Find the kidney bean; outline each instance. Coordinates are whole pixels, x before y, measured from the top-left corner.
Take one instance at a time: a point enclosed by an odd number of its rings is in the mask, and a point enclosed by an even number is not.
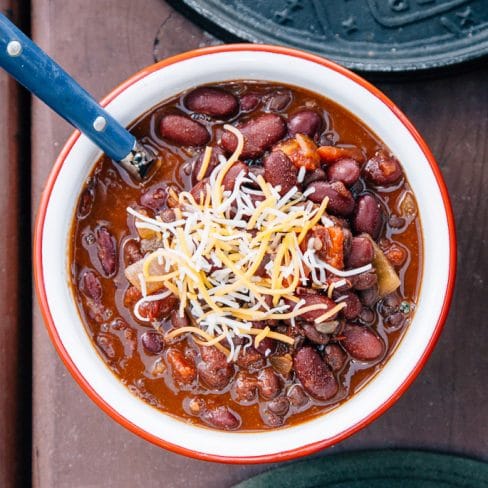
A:
[[[202,346],[200,349],[202,360],[198,365],[198,372],[200,377],[207,386],[213,389],[221,390],[227,386],[234,372],[234,366],[230,363],[228,363],[225,354],[224,354],[216,348],[212,346]]]
[[[315,191],[308,196],[309,199],[315,203],[321,203],[325,197],[329,197],[329,202],[327,206],[327,211],[334,215],[347,216],[353,212],[355,203],[354,199],[350,191],[346,188],[342,182],[338,181],[334,182],[317,181],[309,185],[307,189],[313,188]]]
[[[103,270],[106,276],[109,277],[113,276],[116,272],[117,265],[116,246],[115,240],[112,235],[105,226],[102,226],[97,229],[96,234],[97,255]]]
[[[77,211],[77,218],[82,219],[86,218],[90,213],[92,209],[95,196],[95,191],[93,187],[93,183],[91,181],[85,189],[82,194],[81,194]]]
[[[166,354],[166,358],[168,363],[171,368],[172,376],[177,383],[182,383],[187,385],[191,384],[196,380],[197,372],[194,361],[191,357],[186,357],[180,349],[173,348],[169,348]]]
[[[190,191],[191,194],[194,198],[197,203],[201,200],[205,199],[206,193],[208,189],[209,182],[208,178],[206,178],[196,183]]]
[[[368,160],[363,170],[364,177],[370,182],[379,186],[389,186],[398,182],[402,176],[402,171],[398,160],[392,155],[381,151],[372,158]]]
[[[118,337],[110,333],[100,332],[96,337],[96,342],[98,346],[101,351],[111,362],[121,355],[123,355],[123,347]]]
[[[343,256],[346,256],[350,252],[352,245],[352,240],[353,238],[352,233],[349,228],[345,227],[342,228],[343,238]]]
[[[166,319],[172,310],[176,308],[178,304],[178,300],[176,296],[170,295],[164,299],[147,302],[142,303],[139,308],[139,312],[142,317],[149,319],[149,321],[158,321]]]
[[[281,396],[276,398],[269,402],[267,406],[269,410],[270,411],[277,415],[282,416],[286,415],[288,411],[290,406],[290,402],[287,397],[283,397]]]
[[[219,157],[224,155],[223,150],[217,146],[212,148],[212,150],[208,166],[206,171],[202,179],[209,177],[213,170],[220,164]],[[204,156],[203,152],[197,159],[194,164],[192,171],[192,184],[195,185],[199,181],[197,177],[200,171],[203,162]]]
[[[124,248],[124,259],[126,266],[127,266],[141,260],[143,256],[140,249],[139,244],[136,240],[132,239],[125,243]]]
[[[292,96],[290,90],[276,90],[262,97],[265,104],[265,110],[273,112],[280,112],[286,109],[291,102]]]
[[[282,387],[280,378],[276,375],[272,368],[268,367],[261,370],[258,375],[257,380],[257,385],[258,391],[261,397],[266,400],[270,400],[276,397],[280,392]]]
[[[321,168],[316,168],[316,169],[312,171],[308,171],[305,175],[303,182],[303,186],[307,187],[308,186],[312,183],[316,181],[325,181],[326,179],[326,175],[325,171]]]
[[[277,150],[272,152],[267,156],[265,158],[263,162],[264,170],[264,177],[267,182],[274,186],[280,186],[281,188],[279,193],[282,195],[286,194],[293,186],[299,186],[297,181],[298,169],[293,165],[291,161],[282,151]]]
[[[292,115],[289,119],[287,124],[289,133],[292,135],[299,133],[307,135],[311,138],[315,137],[322,126],[323,122],[321,116],[311,109],[302,109]]]
[[[311,347],[307,346],[300,349],[294,356],[294,368],[298,379],[306,391],[313,397],[319,400],[325,401],[333,397],[338,392],[338,384],[331,370],[322,359],[316,350]]]
[[[95,272],[91,270],[86,270],[82,275],[80,282],[80,288],[83,293],[88,297],[92,299],[96,302],[100,302],[102,295],[102,288],[101,283],[99,278]]]
[[[164,341],[163,336],[159,332],[153,331],[149,331],[142,334],[141,339],[142,344],[147,351],[152,354],[159,354],[163,349],[164,345]]]
[[[268,149],[282,138],[286,132],[286,128],[284,120],[278,114],[264,114],[249,120],[242,124],[238,124],[237,127],[244,136],[244,146],[243,151],[240,157],[244,159],[250,158],[253,159],[262,156],[265,150]],[[237,139],[235,135],[229,131],[225,131],[222,136],[221,141],[222,146],[226,152],[230,153],[234,152],[237,146]]]
[[[359,163],[355,160],[351,158],[343,158],[327,167],[327,176],[330,181],[341,181],[345,186],[349,187],[355,184],[358,180],[360,176],[360,168]]]
[[[163,116],[160,122],[160,133],[161,137],[166,138],[177,144],[188,146],[198,146],[205,145],[210,139],[210,135],[205,127],[198,122],[186,116],[179,114],[170,114]]]
[[[371,361],[379,358],[383,353],[384,349],[384,345],[380,338],[367,327],[347,323],[342,333],[344,338],[340,341],[346,350],[353,357],[362,361]]]
[[[374,250],[373,246],[371,242],[367,237],[360,237],[353,237],[351,241],[351,246],[348,254],[346,254],[346,266],[349,268],[358,268],[370,264],[373,260],[374,254]]]
[[[358,317],[362,310],[362,304],[360,300],[356,294],[352,292],[349,292],[344,295],[348,297],[342,301],[346,303],[346,307],[341,310],[345,318],[349,320],[356,319],[354,318]]]
[[[304,300],[305,302],[301,308],[319,304],[325,307],[322,309],[310,311],[304,313],[299,317],[305,321],[314,322],[318,318],[329,310],[336,306],[336,303],[325,295],[318,294],[314,294],[300,293],[299,298]],[[335,315],[326,320],[333,320],[337,315],[336,313]],[[290,304],[293,309],[297,304]]]
[[[188,317],[185,311],[183,317],[180,316],[179,311],[180,310],[173,310],[171,313],[170,319],[172,327],[176,329],[177,328],[185,327],[191,325],[189,320]]]
[[[329,334],[323,334],[318,331],[313,324],[307,323],[302,323],[300,327],[303,331],[306,337],[312,342],[316,344],[324,345],[329,342]]]
[[[336,372],[342,369],[347,359],[346,355],[342,348],[337,344],[330,344],[325,347],[324,354],[324,358],[328,365],[329,365],[333,372]]]
[[[305,405],[309,400],[307,395],[301,386],[295,383],[288,389],[287,393],[287,397],[289,400],[290,404],[296,407],[300,407]]]
[[[379,297],[378,285],[375,285],[367,289],[358,291],[358,295],[361,301],[364,305],[368,307],[372,307],[377,301]]]
[[[200,417],[204,422],[216,428],[224,430],[235,430],[239,428],[241,424],[241,420],[237,413],[233,412],[228,406],[222,405],[217,407],[209,409],[204,409],[201,414]]]
[[[373,239],[377,238],[380,232],[383,222],[383,213],[379,201],[373,196],[369,194],[366,194],[359,197],[356,204],[352,221],[354,230],[357,234],[364,232],[370,234]]]
[[[365,290],[370,288],[377,284],[377,276],[375,271],[371,270],[351,277],[350,278],[352,286],[356,290]]]
[[[227,118],[235,114],[238,109],[238,102],[235,96],[231,93],[220,88],[210,87],[199,87],[188,93],[184,98],[183,102],[186,108],[194,112],[202,113],[214,117],[223,118]]]
[[[317,151],[322,161],[327,164],[333,163],[341,159],[348,158],[354,159],[360,163],[364,161],[364,156],[362,152],[359,148],[355,147],[340,147],[328,145],[320,146]]]
[[[162,209],[166,204],[167,199],[168,195],[168,190],[166,185],[162,184],[158,184],[148,189],[141,195],[140,200],[140,204],[145,207],[149,208],[155,211]]]
[[[264,366],[265,362],[263,356],[252,346],[250,346],[245,349],[243,348],[239,353],[237,360],[237,365],[241,368],[248,369],[251,373],[259,370]]]
[[[249,94],[244,94],[240,99],[240,108],[242,112],[250,112],[254,110],[258,105],[260,101],[259,97],[255,94],[251,93],[247,93]]]
[[[99,302],[87,297],[86,302],[86,307],[88,314],[89,318],[98,324],[101,324],[108,321],[112,317],[113,313],[112,310],[106,307],[100,302]]]
[[[233,383],[232,396],[235,401],[242,404],[247,404],[251,403],[255,400],[257,389],[257,380],[255,376],[247,373],[243,371],[240,371],[235,378]]]
[[[225,190],[232,191],[234,188],[236,179],[241,172],[247,175],[249,168],[246,164],[240,161],[236,161],[229,169],[225,175],[223,179],[222,184]]]

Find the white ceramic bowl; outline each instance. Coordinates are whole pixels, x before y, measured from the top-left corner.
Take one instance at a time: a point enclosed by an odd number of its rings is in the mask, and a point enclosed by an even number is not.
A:
[[[329,413],[297,426],[257,433],[220,432],[185,423],[155,409],[131,394],[110,371],[96,352],[81,322],[69,284],[67,249],[71,224],[80,190],[101,152],[86,137],[75,132],[62,151],[53,169],[44,192],[36,225],[35,246],[35,272],[37,292],[48,330],[59,353],[70,371],[91,398],[117,421],[153,443],[190,456],[224,462],[270,462],[301,456],[338,442],[367,424],[387,409],[406,389],[423,366],[437,339],[447,314],[454,282],[456,246],[452,213],[446,189],[438,168],[426,144],[403,114],[379,91],[351,72],[319,57],[286,48],[258,45],[227,45],[190,52],[164,61],[140,72],[119,87],[103,101],[108,111],[124,124],[128,124],[160,102],[188,88],[205,83],[244,79],[266,80],[300,86],[336,101],[358,117],[380,137],[400,160],[419,204],[424,241],[422,288],[415,316],[394,353],[380,372],[356,395]]]

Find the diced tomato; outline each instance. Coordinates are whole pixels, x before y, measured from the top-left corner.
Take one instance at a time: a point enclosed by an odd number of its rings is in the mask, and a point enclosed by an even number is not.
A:
[[[305,167],[308,171],[312,171],[318,168],[320,164],[320,159],[317,153],[317,147],[313,141],[308,136],[301,134],[297,134],[296,137],[285,141],[278,145],[278,149],[285,153],[292,162],[296,168]]]
[[[317,149],[317,153],[322,161],[323,162],[328,164],[333,163],[341,159],[346,158],[351,158],[361,163],[364,162],[365,158],[362,152],[359,148],[355,147],[348,147],[326,146],[322,146]]]
[[[316,225],[307,235],[300,245],[303,253],[306,249],[311,238],[315,238],[319,241],[315,247],[318,256],[323,260],[332,266],[338,269],[344,269],[344,234],[342,228],[338,226],[325,227],[321,225]]]

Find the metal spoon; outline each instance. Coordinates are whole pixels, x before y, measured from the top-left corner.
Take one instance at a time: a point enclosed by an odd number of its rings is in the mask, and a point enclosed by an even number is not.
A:
[[[127,171],[138,179],[142,179],[155,158],[137,139],[96,102],[94,98],[84,89],[52,59],[10,21],[0,13],[0,66],[4,69],[28,90],[34,94],[61,116],[87,136],[111,158],[123,166]]]

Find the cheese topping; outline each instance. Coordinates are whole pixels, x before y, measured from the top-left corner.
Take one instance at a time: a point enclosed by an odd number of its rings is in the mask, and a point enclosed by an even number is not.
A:
[[[156,232],[160,248],[145,256],[139,277],[143,298],[136,303],[134,313],[138,319],[145,320],[138,310],[142,303],[163,298],[175,293],[180,301],[179,313],[182,317],[186,309],[194,322],[193,326],[180,328],[168,333],[165,338],[170,339],[186,333],[192,334],[198,344],[216,347],[227,355],[228,361],[235,360],[240,348],[234,347],[232,337],[248,337],[256,346],[267,337],[290,344],[295,343],[293,338],[273,331],[267,326],[263,329],[253,328],[252,322],[266,320],[294,320],[302,314],[314,310],[325,310],[318,323],[345,307],[345,302],[328,311],[326,306],[319,304],[304,307],[304,301],[296,298],[295,290],[309,280],[325,289],[327,272],[343,278],[369,270],[371,265],[348,271],[337,270],[319,258],[312,247],[303,252],[299,246],[312,228],[319,222],[329,221],[325,213],[328,201],[327,197],[318,205],[314,205],[295,187],[283,196],[261,176],[242,173],[236,176],[233,191],[224,191],[222,184],[227,173],[238,159],[243,149],[244,139],[239,130],[227,124],[225,129],[234,133],[238,142],[236,150],[227,160],[220,157],[197,201],[191,193],[183,191],[170,197],[178,201],[174,210],[177,220],[163,223],[158,217],[150,218],[131,208],[126,210],[136,218],[136,227],[142,226]],[[212,149],[207,146],[197,178],[200,182],[209,168]],[[163,292],[151,296],[146,293],[148,283],[158,284]],[[158,274],[151,274],[152,263],[158,263]],[[220,343],[226,340],[230,350]],[[260,189],[250,188],[250,184],[257,185]],[[261,264],[266,260],[264,271]],[[289,302],[294,302],[292,311]]]

